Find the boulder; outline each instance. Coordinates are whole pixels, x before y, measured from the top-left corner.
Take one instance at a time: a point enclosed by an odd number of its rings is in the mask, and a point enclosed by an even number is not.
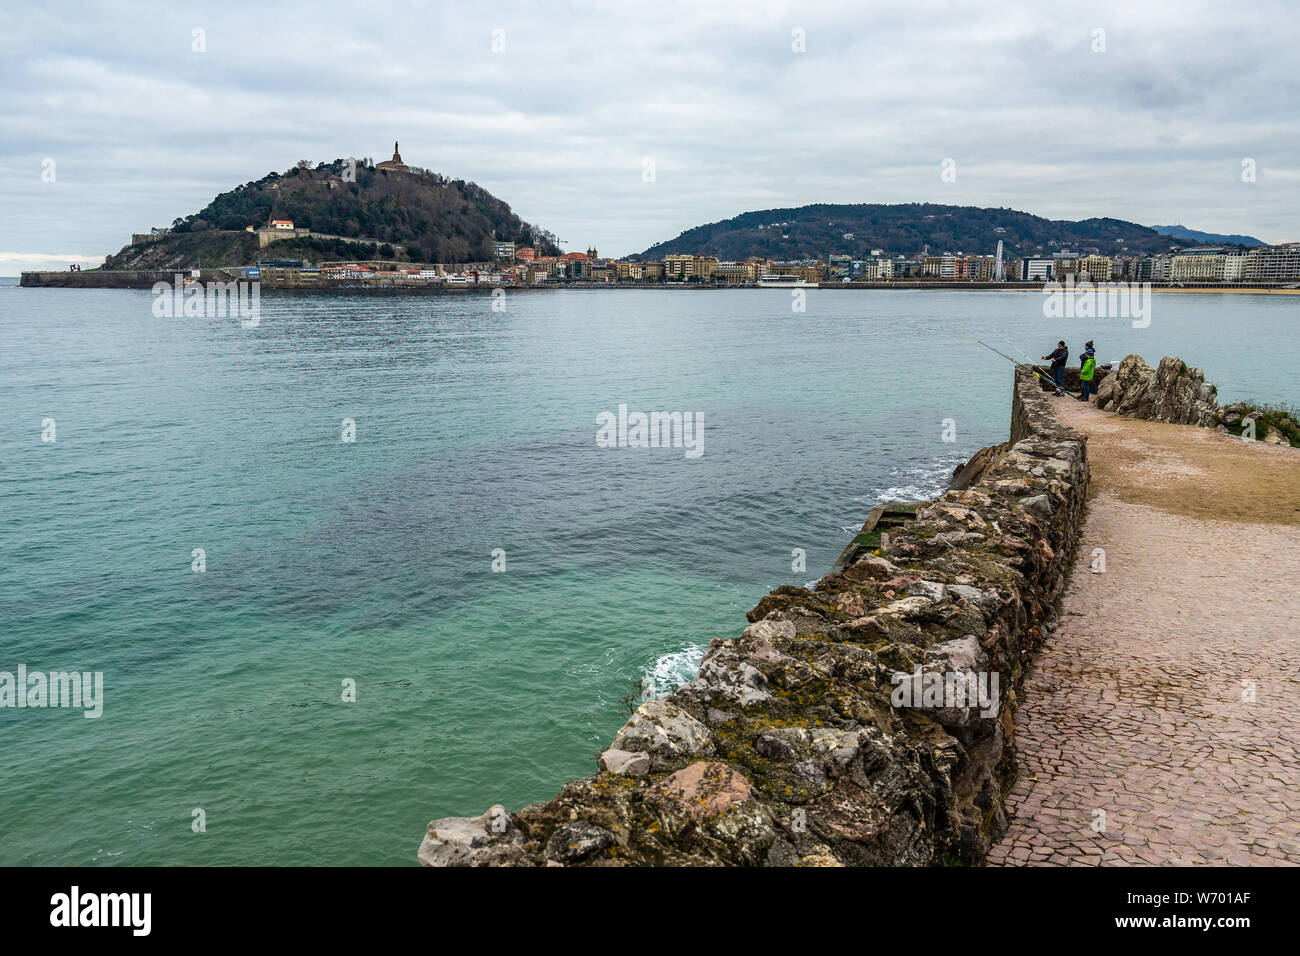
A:
[[[1124,358],[1117,373],[1113,376],[1114,410],[1122,415],[1145,420],[1210,427],[1218,425],[1220,418],[1216,387],[1205,380],[1204,373],[1199,369],[1189,367],[1176,356],[1162,358],[1157,368],[1153,370],[1139,355],[1133,354]],[[1099,391],[1099,407],[1106,407],[1110,402],[1103,403]]]
[[[906,593],[910,596],[925,598],[935,603],[941,603],[947,599],[947,589],[943,583],[921,580],[908,586]]]
[[[759,742],[773,751],[788,755],[799,753],[819,758],[840,767],[846,766],[858,756],[864,731],[859,728],[848,729],[787,727],[768,732]]]
[[[968,585],[955,584],[948,586],[948,590],[952,595],[973,605],[983,612],[990,614],[996,613],[1002,604],[996,590],[984,590]]]
[[[998,677],[987,670],[988,657],[974,635],[967,636],[933,645],[926,650],[926,662],[919,672],[894,674],[891,681],[907,708],[925,707],[930,716],[946,728],[968,728],[981,719],[995,716],[1000,706]],[[944,700],[931,703],[926,699],[926,688],[936,686],[934,680],[941,680],[945,688]],[[987,711],[980,697],[982,692],[988,692]],[[961,699],[948,699],[949,690]]]
[[[545,855],[548,860],[553,860],[563,863],[572,863],[585,858],[616,843],[614,835],[607,830],[583,820],[580,820],[572,824],[558,828],[553,833],[547,844]]]
[[[503,806],[495,805],[479,817],[460,817],[444,818],[430,822],[417,854],[420,864],[433,867],[492,866],[508,865],[518,861],[522,854],[523,837],[510,815]]]
[[[1117,387],[1116,376],[1107,376],[1098,388],[1096,402],[1098,409],[1104,409],[1114,401],[1117,391]]]
[[[645,800],[671,813],[683,815],[698,821],[718,816],[735,806],[750,799],[752,792],[751,784],[743,775],[726,764],[718,762],[696,762],[674,773],[646,792]]]
[[[880,580],[887,580],[898,574],[899,568],[884,558],[873,555],[867,554],[854,562],[846,571],[846,577],[856,581]]]
[[[645,753],[609,748],[600,755],[599,764],[601,769],[611,773],[627,775],[644,775],[650,772],[651,764],[649,755]]]
[[[1044,494],[1037,495],[1025,498],[1022,502],[1024,508],[1040,518],[1046,519],[1050,518],[1053,510],[1053,506],[1050,498]]]
[[[774,638],[793,638],[796,634],[796,628],[790,621],[782,620],[764,619],[750,625],[744,630],[742,636],[769,642]]]
[[[954,639],[934,645],[927,649],[926,654],[928,659],[951,669],[966,671],[977,669],[984,663],[985,656],[976,638],[972,635],[967,635],[959,639]]]
[[[708,727],[693,717],[685,710],[666,700],[652,700],[642,704],[615,737],[611,745],[614,750],[637,752],[649,755],[652,761],[688,756],[712,750],[712,736]]]
[[[767,679],[759,669],[745,659],[745,652],[735,640],[712,643],[703,659],[695,680],[689,686],[690,690],[702,700],[711,701],[716,698],[724,698],[734,703],[745,706],[767,700],[771,695]],[[749,648],[763,655],[770,646],[766,641],[752,641],[742,637],[741,641]]]
[[[1114,383],[1114,401],[1115,411],[1136,417],[1147,417],[1150,411],[1151,401],[1149,394],[1156,373],[1140,355],[1130,354],[1123,359],[1113,379]]]

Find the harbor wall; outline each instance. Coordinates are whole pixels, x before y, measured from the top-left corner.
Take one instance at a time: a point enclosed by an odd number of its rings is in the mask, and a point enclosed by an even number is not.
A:
[[[979,863],[1007,826],[1004,799],[1018,773],[1013,723],[1029,665],[1054,625],[1080,532],[1089,477],[1085,438],[1061,425],[1036,380],[1019,370],[1013,382],[1009,442],[982,451],[964,471],[967,486],[925,504],[874,551],[861,554],[810,589],[783,586],[765,596],[747,616],[750,624],[739,636],[711,641],[695,680],[664,698],[642,702],[602,755],[593,774],[565,785],[554,799],[511,812],[498,804],[477,817],[446,817],[430,823],[417,855],[428,866],[691,865],[934,865]]]

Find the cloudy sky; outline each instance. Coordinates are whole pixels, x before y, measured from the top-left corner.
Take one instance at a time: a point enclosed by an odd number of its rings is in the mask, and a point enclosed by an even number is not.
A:
[[[774,2],[462,3],[93,3],[4,0],[0,21],[0,275],[100,261],[138,232],[196,211],[219,192],[295,163],[355,155],[386,159],[396,138],[405,161],[477,182],[577,250],[593,244],[606,256],[633,253],[695,225],[751,210],[823,202],[937,202],[1013,207],[1051,218],[1108,217],[1254,235],[1268,242],[1300,240],[1300,27],[1293,1],[1219,3],[1176,0],[1138,3]],[[955,161],[955,182],[940,176],[946,159]],[[1255,182],[1242,182],[1245,161],[1253,162]]]

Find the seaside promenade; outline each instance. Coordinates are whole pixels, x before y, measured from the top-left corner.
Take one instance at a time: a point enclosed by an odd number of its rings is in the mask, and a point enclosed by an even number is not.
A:
[[[1016,724],[1021,770],[1007,801],[1010,828],[988,857],[988,865],[1300,865],[1300,605],[1294,598],[1300,575],[1300,450],[1243,441],[1205,429],[1127,419],[1061,398],[1054,403],[1062,422],[1086,434],[1093,477],[1089,507],[1060,626],[1048,639],[1028,677]],[[1104,571],[1093,571],[1096,549],[1104,551]]]

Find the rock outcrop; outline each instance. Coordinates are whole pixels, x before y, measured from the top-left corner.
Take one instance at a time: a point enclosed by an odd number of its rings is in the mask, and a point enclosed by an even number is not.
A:
[[[1122,361],[1117,372],[1103,381],[1097,392],[1097,406],[1133,418],[1214,428],[1221,432],[1249,437],[1270,444],[1300,446],[1300,421],[1294,410],[1255,402],[1242,401],[1221,408],[1218,403],[1216,386],[1206,381],[1200,369],[1190,368],[1177,357],[1164,357],[1154,371],[1139,355],[1131,354]]]
[[[986,447],[980,450],[967,461],[954,469],[948,485],[950,490],[963,491],[978,483],[989,469],[1002,461],[1011,446],[1010,441],[998,445]]]
[[[1300,420],[1291,410],[1242,400],[1220,409],[1219,430],[1239,436],[1247,435],[1268,444],[1285,445],[1300,447]]]
[[[1059,615],[1059,602],[1078,537],[1089,473],[1084,438],[1060,425],[1035,379],[1016,373],[1010,447],[979,462],[977,483],[921,506],[914,519],[891,531],[886,548],[864,554],[809,589],[783,586],[764,597],[748,615],[750,626],[737,637],[712,641],[695,680],[664,699],[643,703],[602,756],[598,773],[566,784],[556,798],[511,814],[495,806],[481,817],[435,820],[418,852],[425,865],[754,865],[807,866],[976,864],[1007,826],[1002,801],[1017,773],[1013,720],[1026,668]]]
[[[1131,354],[1123,359],[1116,374],[1108,377],[1098,389],[1097,404],[1099,408],[1110,408],[1122,415],[1145,420],[1210,427],[1218,426],[1220,415],[1216,387],[1208,382],[1200,369],[1188,367],[1179,357],[1163,357],[1156,369],[1152,369],[1139,355]]]

